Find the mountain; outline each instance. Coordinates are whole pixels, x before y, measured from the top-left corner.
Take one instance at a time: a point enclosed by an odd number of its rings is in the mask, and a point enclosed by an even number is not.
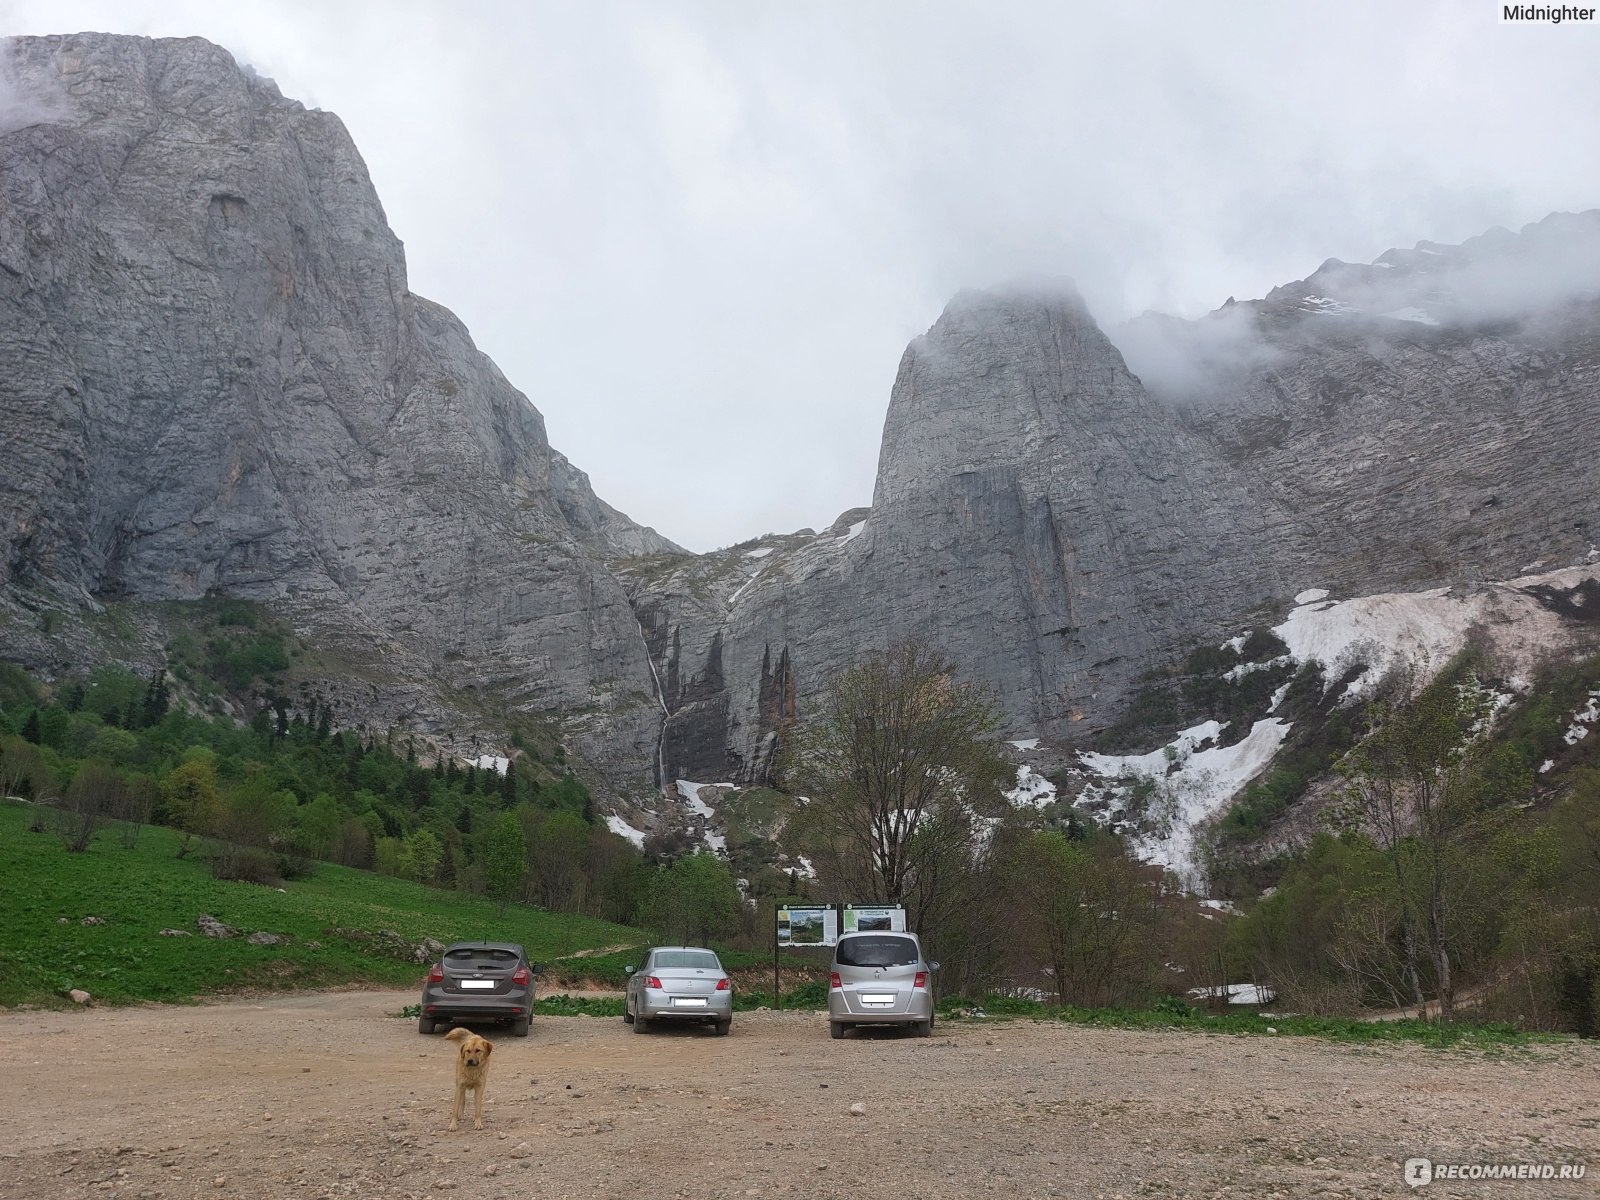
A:
[[[546,718],[618,794],[639,796],[670,780],[762,780],[785,722],[804,713],[830,675],[869,649],[919,635],[995,693],[1011,738],[1065,750],[1105,738],[1149,677],[1243,629],[1275,626],[1309,588],[1351,598],[1504,580],[1594,560],[1600,513],[1593,462],[1600,435],[1600,213],[1554,216],[1525,229],[1339,264],[1193,322],[1153,315],[1104,331],[1066,281],[963,292],[905,353],[890,398],[871,507],[845,512],[828,530],[766,536],[714,554],[692,555],[608,506],[546,439],[543,420],[445,309],[408,291],[403,250],[339,119],[289,101],[210,42],[84,35],[6,42],[13,105],[0,116],[0,374],[4,419],[0,655],[63,674],[112,656],[153,666],[167,635],[154,606],[224,593],[267,603],[318,651],[295,667],[297,684],[334,699],[342,722],[420,732],[459,754],[487,740],[504,751],[508,715]]]
[[[764,702],[777,669],[791,710],[862,647],[923,635],[1000,698],[1013,737],[1088,744],[1116,718],[1143,676],[1246,624],[1272,625],[1301,591],[1316,587],[1351,596],[1496,580],[1594,560],[1600,523],[1594,461],[1600,430],[1600,211],[1444,246],[1388,252],[1371,265],[1326,264],[1309,278],[1193,322],[1151,315],[1104,335],[1067,285],[964,293],[905,355],[892,393],[872,507],[822,535],[773,539],[753,549],[624,570],[668,692],[667,777],[754,779],[767,763],[779,714]]]
[[[408,291],[404,257],[350,137],[335,115],[303,108],[206,41],[82,35],[9,41],[8,74],[36,117],[0,136],[0,372],[4,382],[5,473],[0,478],[0,544],[4,544],[7,656],[65,669],[94,651],[70,629],[40,633],[42,614],[76,615],[117,600],[190,600],[217,591],[271,603],[360,666],[317,681],[352,720],[406,724],[444,736],[473,729],[475,703],[565,712],[575,742],[593,758],[644,761],[656,735],[641,699],[653,689],[632,609],[603,558],[678,548],[598,500],[584,475],[548,445],[541,414],[509,384],[449,311]]]

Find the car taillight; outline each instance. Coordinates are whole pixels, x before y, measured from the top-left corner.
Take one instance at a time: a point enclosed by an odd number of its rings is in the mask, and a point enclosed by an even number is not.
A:
[[[511,982],[518,986],[526,986],[530,981],[531,977],[527,968],[519,966],[514,972],[511,978]]]
[[[719,979],[715,989],[718,991],[725,991],[730,990],[730,982],[728,978],[724,977]]]
[[[842,989],[842,983],[841,976],[835,971],[830,974],[830,986],[834,989]]]
[[[919,989],[926,987],[928,977],[927,972],[921,971],[915,973],[914,984],[914,988]]]
[[[647,988],[658,989],[662,989],[663,985],[658,977],[650,976],[645,976],[644,983]]]
[[[435,964],[431,968],[427,978],[427,983],[441,983],[444,979],[442,964]]]

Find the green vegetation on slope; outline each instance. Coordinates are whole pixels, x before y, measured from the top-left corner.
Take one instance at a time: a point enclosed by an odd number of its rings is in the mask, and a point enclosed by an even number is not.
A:
[[[250,988],[289,988],[363,983],[403,987],[419,981],[425,966],[386,955],[381,947],[335,932],[392,930],[408,940],[490,938],[522,942],[533,959],[549,960],[584,949],[644,941],[638,930],[586,917],[513,906],[500,916],[489,899],[333,865],[319,866],[313,876],[275,888],[215,878],[202,862],[177,857],[179,833],[147,827],[131,847],[104,835],[82,853],[69,853],[57,837],[29,831],[36,813],[32,805],[9,802],[0,808],[0,984],[0,1004],[57,1002],[66,990],[80,987],[104,1003],[150,1000],[182,1001],[208,993]],[[240,938],[205,938],[195,923],[205,913],[241,931]],[[257,931],[289,936],[284,945],[251,945],[242,935]],[[192,937],[162,937],[165,928],[187,930]],[[99,917],[105,924],[81,924],[86,917]]]

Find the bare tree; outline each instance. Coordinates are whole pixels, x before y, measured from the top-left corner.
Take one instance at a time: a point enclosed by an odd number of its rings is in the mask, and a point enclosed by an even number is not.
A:
[[[114,769],[104,762],[91,760],[82,764],[57,805],[67,818],[62,833],[70,852],[78,853],[86,850],[96,831],[105,820],[122,810],[126,802],[126,786]]]
[[[956,681],[951,666],[921,643],[909,642],[870,656],[829,680],[815,717],[787,731],[779,770],[788,789],[809,798],[799,821],[822,875],[839,883],[856,903],[904,904],[913,926],[926,931],[949,919],[971,869],[979,838],[976,818],[1004,811],[1002,789],[1014,773],[999,753],[994,738],[999,719],[985,691]]]

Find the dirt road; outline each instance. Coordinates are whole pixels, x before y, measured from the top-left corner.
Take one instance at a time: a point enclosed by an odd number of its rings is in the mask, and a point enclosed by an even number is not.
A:
[[[636,1036],[617,1019],[544,1018],[526,1040],[497,1035],[486,1131],[446,1134],[453,1047],[387,1015],[413,1000],[411,993],[320,993],[198,1007],[10,1013],[0,1027],[0,1193],[6,1200],[236,1198],[818,1197],[1194,1197],[1593,1196],[1600,1192],[1600,1045],[1566,1046],[1494,1057],[1411,1047],[1355,1048],[1310,1040],[1091,1030],[1028,1022],[941,1025],[931,1040],[878,1036],[831,1041],[817,1014],[741,1014],[726,1040],[688,1029]],[[1410,1194],[1398,1163],[1414,1155],[1446,1161],[1588,1162],[1591,1176],[1579,1183],[1447,1182]]]

